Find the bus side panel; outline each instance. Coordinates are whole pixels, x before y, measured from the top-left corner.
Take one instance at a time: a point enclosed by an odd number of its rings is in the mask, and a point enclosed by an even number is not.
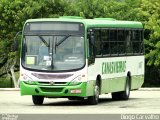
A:
[[[110,93],[110,79],[103,79],[101,82],[101,90],[100,88],[101,92],[99,93],[103,94],[106,93]]]
[[[144,56],[142,55],[140,56],[131,56],[127,57],[127,63],[126,67],[127,71],[129,71],[131,75],[131,90],[140,88],[142,85],[144,81],[144,63],[145,65],[144,60]]]
[[[126,66],[126,58],[125,56],[123,57],[109,57],[101,59],[102,61],[103,59],[102,64],[102,78],[105,79],[101,82],[105,84],[102,85],[102,93],[109,93],[121,91],[124,91],[125,88],[126,74],[125,70]]]
[[[121,77],[117,78],[112,78],[110,81],[110,92],[112,93],[113,92],[124,91],[125,87],[126,79],[126,77]]]
[[[140,75],[138,76],[132,76],[131,84],[131,88],[132,90],[140,88],[143,84],[144,82],[144,75]]]
[[[122,57],[114,57],[108,58],[110,57],[104,58],[97,58],[95,59],[95,63],[93,64],[88,67],[88,80],[96,80],[97,76],[100,75],[101,79],[101,94],[106,93],[110,93],[114,92],[123,91],[125,90],[126,81],[128,73],[130,72],[131,80],[131,89],[137,89],[141,87],[144,81],[144,56],[127,56]]]
[[[86,96],[93,96],[94,94],[94,92],[95,80],[91,80],[93,81],[88,81],[87,83],[86,92]]]
[[[88,80],[93,80],[93,79],[97,80],[96,79],[99,74],[101,78],[100,91],[101,94],[113,92],[124,91],[125,87],[125,83],[127,74],[126,73],[123,69],[125,70],[125,65],[126,57],[110,57],[112,58],[107,57],[105,58],[97,58],[95,59],[95,63],[89,66],[88,69]]]

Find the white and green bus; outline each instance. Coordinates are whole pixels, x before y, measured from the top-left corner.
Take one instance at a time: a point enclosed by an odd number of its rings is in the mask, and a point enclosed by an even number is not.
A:
[[[101,94],[111,93],[113,100],[127,100],[130,94],[130,90],[135,90],[141,87],[144,81],[144,55],[143,32],[143,26],[141,22],[127,21],[121,21],[110,18],[106,18],[84,19],[80,17],[64,16],[59,18],[35,19],[26,20],[22,33],[22,48],[21,53],[20,76],[20,85],[21,95],[32,95],[32,100],[35,105],[39,105],[43,104],[44,98],[67,98],[71,100],[75,99],[80,100],[88,100],[88,104],[98,104],[99,96]]]

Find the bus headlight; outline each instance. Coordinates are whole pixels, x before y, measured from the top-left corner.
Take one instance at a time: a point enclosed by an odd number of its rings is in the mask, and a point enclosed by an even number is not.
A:
[[[31,81],[32,80],[29,76],[25,74],[21,74],[21,76],[22,80],[27,81]]]
[[[76,85],[81,84],[82,77],[81,76],[81,75],[77,77],[69,83],[71,84],[69,85]]]
[[[21,78],[24,82],[25,80],[25,83],[30,84],[34,84],[36,83],[32,80],[33,79],[28,76],[29,75],[24,74],[21,74]]]

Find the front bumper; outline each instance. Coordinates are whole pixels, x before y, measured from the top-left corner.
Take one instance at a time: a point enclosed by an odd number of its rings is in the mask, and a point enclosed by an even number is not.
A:
[[[86,91],[87,86],[87,82],[83,82],[78,85],[71,85],[73,86],[65,85],[40,85],[34,84],[36,85],[29,84],[23,81],[20,82],[20,87],[21,95],[36,95],[48,97],[68,97],[73,96],[84,97],[88,96],[85,94],[87,93]],[[74,91],[74,90],[79,92],[76,93],[70,92],[72,91],[70,90]]]

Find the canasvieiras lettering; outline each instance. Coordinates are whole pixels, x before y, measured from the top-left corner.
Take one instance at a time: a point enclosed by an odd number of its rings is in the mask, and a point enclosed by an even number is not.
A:
[[[108,74],[117,73],[121,73],[126,71],[126,61],[113,61],[111,62],[103,62],[102,65],[102,74]]]

